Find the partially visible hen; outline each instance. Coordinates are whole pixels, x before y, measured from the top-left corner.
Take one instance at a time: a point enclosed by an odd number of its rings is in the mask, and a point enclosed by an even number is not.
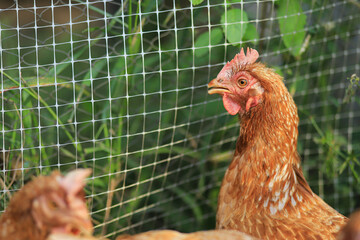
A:
[[[337,238],[337,240],[360,240],[360,210],[358,210],[350,215],[350,219],[348,223],[342,228]]]
[[[52,233],[54,234],[50,234],[48,238],[45,240],[109,240],[105,238],[100,238],[92,236],[79,236],[67,233],[68,234],[62,233]]]
[[[186,234],[171,230],[156,230],[133,235],[126,235],[128,234],[118,236],[115,240],[256,240],[256,238],[251,237],[248,235],[237,231],[231,230],[221,230],[203,231],[192,233]],[[85,237],[73,236],[65,234],[51,234],[47,240],[107,240],[103,238]]]
[[[242,48],[240,53],[236,55],[232,61],[227,63],[214,80],[208,84],[210,94],[221,94],[225,108],[230,114],[239,116],[240,124],[240,134],[238,138],[233,159],[224,177],[219,195],[217,215],[217,229],[235,229],[262,239],[335,239],[336,235],[342,226],[347,222],[347,218],[342,215],[328,205],[319,197],[313,193],[305,179],[300,164],[300,159],[297,149],[298,126],[299,120],[295,103],[285,86],[282,77],[263,64],[255,62],[259,56],[258,52],[253,49],[248,49],[246,54]]]
[[[87,169],[80,169],[71,172],[64,177],[59,172],[55,172],[48,176],[39,176],[28,183],[12,197],[8,206],[0,218],[0,240],[7,240],[11,239],[22,240],[44,240],[52,233],[66,233],[76,235],[81,233],[87,235],[91,235],[93,228],[90,216],[85,203],[83,188],[85,184],[84,179],[90,174],[91,170]]]
[[[108,240],[110,239],[99,237],[91,236],[89,235],[85,236],[75,235],[67,233],[52,233],[54,234],[50,234],[48,238],[45,240]]]
[[[116,240],[256,240],[256,238],[251,237],[248,235],[237,231],[227,230],[221,230],[201,231],[193,233],[181,233],[176,231],[170,230],[160,230],[156,231],[151,231],[135,235],[123,235],[116,238]]]

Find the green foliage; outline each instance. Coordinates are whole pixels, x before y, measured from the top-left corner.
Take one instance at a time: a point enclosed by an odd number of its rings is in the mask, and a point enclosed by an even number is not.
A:
[[[359,149],[350,150],[349,151],[347,147],[349,143],[345,137],[339,134],[335,134],[330,125],[325,131],[320,128],[318,124],[312,116],[310,116],[310,120],[313,126],[316,130],[319,136],[314,138],[314,142],[318,144],[321,149],[321,158],[324,162],[323,169],[328,178],[332,178],[336,177],[340,174],[344,173],[344,170],[348,168],[357,181],[360,184],[360,178],[358,172],[360,168],[360,164],[359,160],[360,154]],[[345,95],[342,102],[335,101],[336,109],[337,114],[341,112],[341,108],[348,104],[350,100],[355,94],[356,89],[359,85],[359,79],[354,73],[349,79],[350,84],[346,90]]]
[[[196,57],[200,57],[206,54],[207,54],[208,50],[207,48],[200,48],[203,47],[208,47],[209,45],[209,34],[210,32],[206,31],[198,36],[195,42],[195,55]],[[223,38],[222,32],[220,28],[214,28],[211,30],[211,45],[215,45],[220,44]]]
[[[55,83],[61,85],[61,83],[65,83],[68,82],[67,80],[60,78],[55,79],[54,77],[49,78],[47,77],[42,77],[38,78],[32,77],[33,78],[28,78],[22,79],[21,84],[22,87],[28,87],[26,88],[41,86],[39,87],[55,85]],[[1,73],[4,74],[5,78],[3,82],[3,87],[4,91],[7,91],[13,89],[18,89],[21,83],[17,81],[10,77],[5,73]]]
[[[321,146],[322,150],[324,154],[324,170],[328,177],[333,178],[337,173],[339,169],[339,164],[341,161],[340,157],[342,148],[343,149],[347,146],[347,142],[345,138],[343,136],[339,136],[335,135],[331,129],[326,130],[328,131],[323,132],[319,129],[317,130],[321,131],[318,133],[322,136],[314,138],[314,142]]]
[[[339,169],[339,173],[341,174],[348,166],[350,168],[351,172],[357,181],[359,184],[360,182],[360,177],[358,172],[359,166],[360,168],[360,163],[358,159],[359,157],[360,159],[360,155],[359,153],[357,154],[354,152],[349,152],[345,158],[345,160],[341,165]]]
[[[246,12],[235,8],[236,9],[231,9],[226,11],[221,17],[220,23],[222,24],[222,27],[227,40],[227,41],[233,45],[238,45],[241,40],[243,37],[246,31],[248,23],[248,19],[247,14]]]
[[[293,56],[298,56],[303,52],[302,48],[306,33],[305,29],[306,21],[306,16],[302,12],[301,2],[294,0],[280,0],[278,3],[279,7],[277,11],[277,16],[279,17],[279,21],[280,31],[285,45],[290,51]]]
[[[247,24],[247,26],[245,34],[243,38],[244,41],[252,42],[253,44],[257,44],[256,43],[259,39],[259,35],[256,28],[254,24]]]
[[[199,5],[205,0],[189,0],[194,6]]]
[[[346,91],[343,101],[345,103],[349,103],[354,96],[357,89],[360,88],[360,78],[355,74],[353,74],[350,78],[350,83]]]

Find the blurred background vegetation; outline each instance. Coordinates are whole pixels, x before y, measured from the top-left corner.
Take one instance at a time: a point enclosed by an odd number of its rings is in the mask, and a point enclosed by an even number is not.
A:
[[[93,173],[86,190],[97,233],[112,237],[124,232],[132,233],[154,229],[169,228],[185,232],[214,228],[218,192],[222,177],[230,161],[239,129],[237,118],[228,115],[223,108],[221,98],[207,95],[207,83],[216,76],[221,67],[244,47],[255,47],[261,55],[261,60],[281,74],[299,109],[300,120],[298,149],[303,160],[304,172],[313,190],[344,215],[359,206],[360,110],[359,84],[360,54],[360,4],[357,0],[335,1],[290,0],[268,1],[203,0],[183,1],[162,0],[124,1],[47,0],[35,1],[7,1],[1,1],[0,30],[1,113],[0,157],[1,211],[6,208],[10,195],[35,175],[47,174],[55,168],[65,172],[76,167],[92,167]]]

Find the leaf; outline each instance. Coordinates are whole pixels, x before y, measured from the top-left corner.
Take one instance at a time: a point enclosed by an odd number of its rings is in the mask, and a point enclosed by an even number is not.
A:
[[[188,0],[195,6],[200,4],[205,0]]]
[[[85,148],[84,151],[85,154],[90,154],[94,152],[102,152],[100,151],[108,152],[109,154],[109,149],[102,147],[88,147],[90,148]]]
[[[339,168],[339,170],[338,170],[341,175],[342,173],[345,169],[349,162],[349,158],[347,158],[346,161],[343,162]]]
[[[283,77],[284,77],[284,74],[279,66],[272,66],[270,67],[276,71],[274,72],[278,74]]]
[[[102,179],[100,178],[94,178],[92,182],[94,186],[99,187],[107,187],[108,185],[109,184]]]
[[[352,75],[349,80],[350,80],[350,83],[346,91],[345,95],[343,99],[343,103],[348,103],[352,100],[353,96],[355,96],[356,91],[360,86],[360,79],[356,74],[352,74]]]
[[[208,48],[204,48],[196,49],[200,47],[205,47],[209,45],[209,33],[208,31],[199,35],[196,40],[194,46],[195,44],[195,53],[196,57],[200,57],[207,54],[209,51],[209,49]],[[223,36],[222,32],[220,28],[215,28],[211,30],[211,45],[215,45],[220,43],[222,40],[222,36]]]
[[[228,42],[235,46],[238,45],[240,41],[243,37],[246,31],[248,23],[248,19],[247,14],[246,12],[241,10],[242,9],[231,9],[226,12],[226,20],[225,17],[225,12],[221,17],[221,22],[224,33]]]
[[[281,31],[283,41],[285,45],[293,56],[298,56],[301,54],[301,50],[304,40],[306,33],[304,28],[306,24],[306,15],[302,14],[301,2],[294,0],[279,0],[279,7],[277,13],[278,18],[279,16],[280,33]]]
[[[91,80],[91,81],[96,78],[101,71],[105,66],[107,63],[108,62],[104,59],[101,60],[96,62],[95,63],[92,67],[87,73],[84,77],[83,79],[87,80]],[[91,82],[89,81],[84,81],[84,85],[89,86],[91,85]],[[92,77],[92,78],[90,77],[91,75]]]
[[[55,68],[52,68],[46,73],[50,76],[54,76],[56,73],[57,77],[61,73],[68,67],[72,64],[72,62],[78,59],[85,51],[89,49],[90,46],[86,45],[85,46],[81,48],[82,49],[76,51],[76,53],[74,53],[73,57],[69,59],[64,59],[63,61],[65,62],[62,64],[60,64],[56,66],[56,71],[55,73]]]
[[[212,162],[219,162],[230,161],[228,160],[232,159],[234,153],[232,152],[234,151],[225,151],[227,152],[216,153],[210,156],[209,159]]]
[[[146,0],[141,3],[142,4],[142,8],[144,8],[143,12],[150,12],[154,10],[155,8],[156,10],[156,5],[159,4],[159,5],[162,4],[163,0],[157,1],[150,0]]]
[[[259,40],[259,35],[257,31],[256,26],[253,24],[248,24],[247,27],[245,34],[243,38],[244,38],[244,41],[250,41],[254,43],[255,43],[255,40]]]
[[[359,181],[360,183],[360,178],[356,170],[355,169],[354,165],[353,164],[349,164],[351,171],[356,179],[358,183]]]
[[[72,159],[76,159],[76,156],[70,151],[64,148],[60,148],[60,151],[66,156],[71,158]]]
[[[308,90],[308,81],[304,81],[303,79],[297,79],[290,85],[289,90],[290,94],[293,95],[296,93],[294,92],[299,92],[306,91],[307,88]]]
[[[27,78],[24,78],[22,82],[21,83],[22,87],[35,87],[40,86],[54,86],[55,84],[55,78],[53,77],[39,77],[38,79],[35,77],[31,77]],[[19,82],[15,82],[11,80],[8,78],[4,78],[3,89],[4,92],[13,89],[18,89],[20,84]],[[56,81],[57,84],[65,83],[69,82],[68,80],[57,78]],[[1,94],[1,90],[0,88],[0,92]]]

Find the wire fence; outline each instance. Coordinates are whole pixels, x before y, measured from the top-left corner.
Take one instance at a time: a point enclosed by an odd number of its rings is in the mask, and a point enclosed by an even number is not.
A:
[[[313,190],[344,215],[359,206],[359,195],[360,98],[358,94],[360,61],[360,4],[357,0],[334,1],[251,0],[247,1],[223,0],[199,0],[187,1],[163,0],[123,1],[89,0],[55,0],[13,1],[7,0],[0,3],[1,130],[0,134],[1,211],[6,208],[10,196],[34,175],[47,174],[56,168],[65,171],[79,167],[91,168],[93,172],[86,190],[96,232],[111,238],[122,232],[131,233],[154,229],[169,228],[186,232],[214,228],[218,192],[222,177],[231,158],[239,130],[238,119],[227,114],[219,97],[207,96],[207,84],[230,59],[243,47],[253,47],[259,51],[261,60],[281,74],[299,109],[300,120],[298,149],[303,161],[304,172]]]

